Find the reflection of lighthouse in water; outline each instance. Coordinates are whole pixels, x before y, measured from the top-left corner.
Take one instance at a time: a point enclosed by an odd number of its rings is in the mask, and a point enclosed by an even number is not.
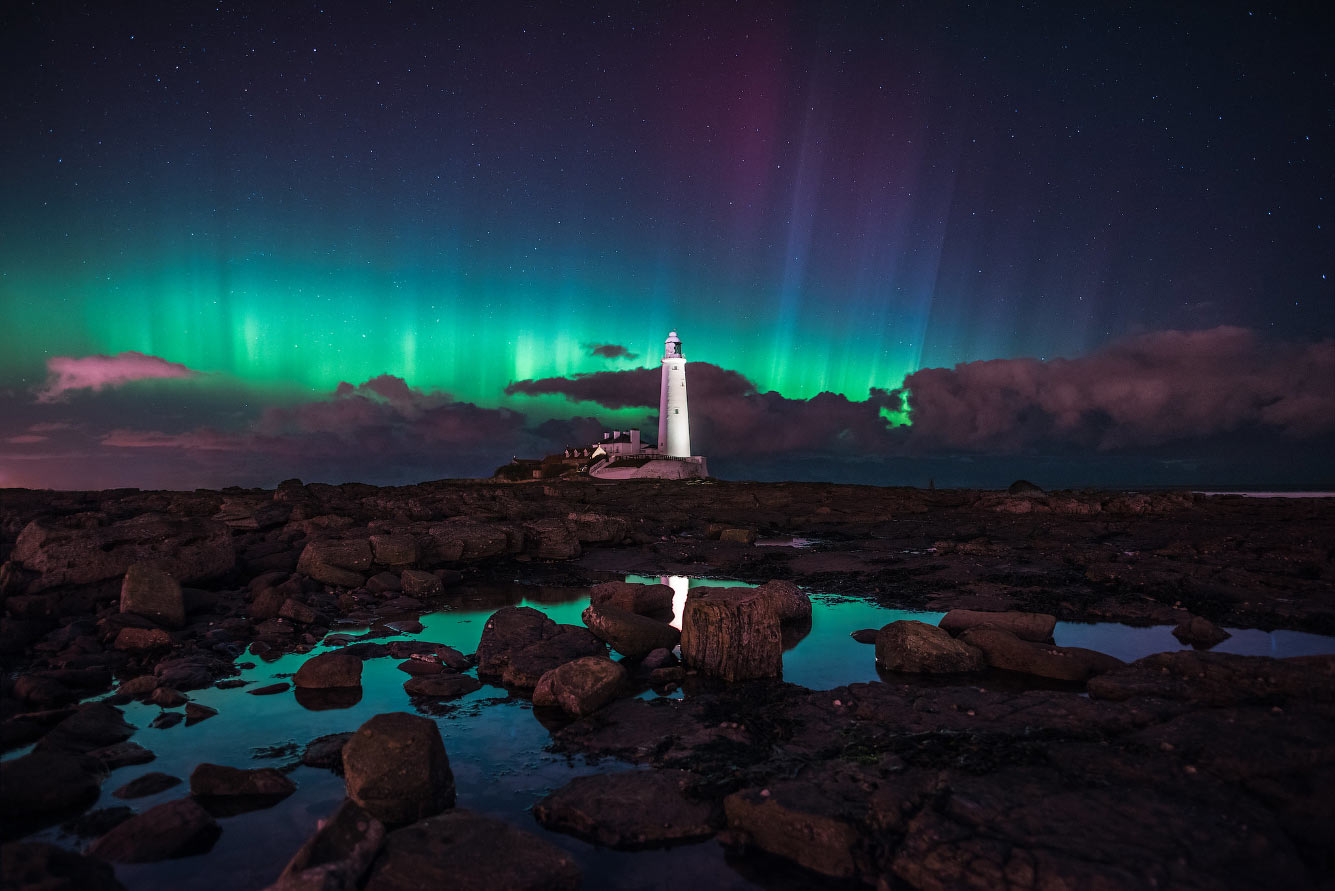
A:
[[[678,457],[687,457],[691,456],[685,368],[686,361],[682,352],[681,342],[676,332],[672,331],[667,337],[662,362],[658,448],[660,454]]]
[[[689,578],[679,576],[661,576],[660,582],[670,587],[673,592],[673,600],[672,604],[673,614],[671,625],[679,630],[682,626],[682,618],[689,588]]]

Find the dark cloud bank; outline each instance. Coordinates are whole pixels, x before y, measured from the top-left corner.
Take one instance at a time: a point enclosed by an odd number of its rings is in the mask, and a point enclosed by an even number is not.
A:
[[[874,390],[863,401],[825,392],[805,401],[761,391],[737,372],[696,361],[688,369],[693,444],[718,476],[741,479],[797,479],[894,484],[999,487],[1020,476],[1051,486],[1127,485],[1305,486],[1335,483],[1329,455],[1335,454],[1335,341],[1298,345],[1269,343],[1246,330],[1227,327],[1195,332],[1158,332],[1125,339],[1083,358],[1053,360],[1001,359],[915,371],[898,391]],[[645,409],[643,429],[656,430],[659,369],[641,368],[511,383],[506,392],[521,407],[524,396],[562,395],[579,405],[577,417],[533,423],[520,411],[456,401],[446,392],[418,390],[390,374],[338,387],[329,397],[269,407],[226,430],[199,425],[199,409],[171,413],[158,398],[148,410],[125,393],[92,393],[27,407],[34,412],[67,411],[63,419],[30,414],[28,425],[5,431],[2,485],[103,486],[271,485],[287,475],[311,480],[404,483],[448,476],[484,476],[514,455],[533,456],[595,439],[605,427],[597,409]],[[114,427],[92,422],[91,406],[121,398]],[[163,360],[135,356],[136,366],[154,374]],[[893,426],[890,419],[907,408],[911,426]],[[185,407],[190,377],[175,384]],[[157,425],[133,423],[152,416]]]

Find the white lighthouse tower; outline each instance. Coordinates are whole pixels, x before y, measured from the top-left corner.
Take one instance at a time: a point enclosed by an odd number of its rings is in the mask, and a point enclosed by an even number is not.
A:
[[[672,330],[666,340],[662,363],[658,447],[659,454],[676,457],[690,457],[691,453],[685,367],[686,361],[682,353],[681,342],[676,332]]]

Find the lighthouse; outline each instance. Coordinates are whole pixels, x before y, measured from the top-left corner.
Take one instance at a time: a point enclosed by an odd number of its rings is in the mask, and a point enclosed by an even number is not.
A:
[[[691,456],[685,365],[686,361],[682,353],[681,342],[676,332],[672,330],[667,337],[662,361],[658,448],[659,455],[687,458]]]

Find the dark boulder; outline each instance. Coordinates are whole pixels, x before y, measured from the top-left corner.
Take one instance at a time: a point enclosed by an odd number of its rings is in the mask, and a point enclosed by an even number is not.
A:
[[[407,713],[398,712],[377,715],[363,724],[343,747],[343,764],[349,797],[387,825],[402,825],[428,817],[454,805],[455,796],[454,779],[439,730],[434,721]]]
[[[784,580],[772,580],[756,588],[758,594],[767,598],[771,601],[781,622],[810,622],[812,617],[812,609],[810,597],[795,584]]]
[[[593,586],[590,593],[590,601],[592,605],[601,607],[606,606],[640,614],[649,614],[672,611],[674,592],[669,586],[662,584],[646,584],[618,581],[609,581]]]
[[[559,625],[555,635],[512,654],[502,678],[505,686],[521,690],[534,688],[545,673],[556,667],[586,656],[607,656],[607,646],[587,628],[577,626]]]
[[[538,683],[533,695],[533,705],[540,707],[556,707],[570,715],[581,716],[593,713],[616,697],[624,685],[628,676],[624,666],[605,657],[589,656],[567,663],[544,674]]]
[[[657,649],[663,648],[670,649],[677,646],[682,632],[668,623],[609,606],[589,606],[582,612],[582,619],[592,633],[623,655],[638,659]]]
[[[504,607],[489,617],[484,627],[476,654],[479,677],[492,677],[499,678],[503,675],[512,654],[540,641],[554,636],[557,632],[557,623],[541,612],[530,607]]]
[[[1199,616],[1190,616],[1175,627],[1172,633],[1180,641],[1198,648],[1207,649],[1229,638],[1231,634],[1210,621]]]
[[[120,601],[120,611],[148,618],[168,628],[180,628],[185,624],[186,610],[180,583],[168,573],[154,565],[140,562],[133,564],[127,569],[122,583]]]
[[[976,671],[986,667],[982,653],[974,647],[953,639],[944,629],[914,620],[901,620],[888,624],[879,630],[875,641],[877,665],[887,670],[914,673],[955,673]]]
[[[78,813],[93,804],[99,796],[103,774],[96,763],[72,754],[55,752],[33,752],[26,755],[0,763],[0,788],[3,792],[3,805],[0,809],[0,838],[14,838]]]
[[[1009,632],[1022,639],[1037,642],[1051,641],[1056,621],[1053,615],[1010,611],[1002,612],[990,612],[960,609],[952,609],[939,621],[939,626],[954,636],[976,627],[995,627]]]
[[[149,862],[201,854],[211,849],[221,832],[214,817],[192,798],[185,798],[158,805],[122,823],[92,844],[88,853],[105,861],[130,863]]]
[[[363,662],[357,656],[339,652],[329,652],[309,658],[302,665],[293,678],[293,684],[299,688],[334,688],[357,687],[361,685]]]
[[[128,740],[137,729],[124,720],[123,714],[119,709],[101,702],[91,702],[78,707],[73,714],[61,721],[36,744],[35,751],[81,754]]]

